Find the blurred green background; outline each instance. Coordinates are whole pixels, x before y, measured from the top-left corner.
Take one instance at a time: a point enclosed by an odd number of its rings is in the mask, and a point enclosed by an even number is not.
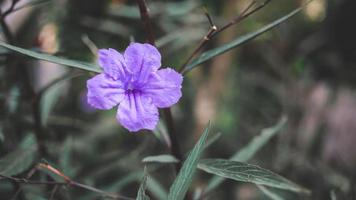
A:
[[[275,125],[283,115],[288,118],[287,126],[249,161],[276,172],[313,191],[310,196],[275,191],[286,199],[356,199],[355,177],[356,157],[356,99],[355,93],[356,35],[356,2],[352,0],[314,0],[297,15],[281,25],[246,44],[206,62],[186,75],[183,86],[183,98],[172,109],[178,139],[185,154],[192,148],[208,121],[212,121],[213,133],[221,132],[221,137],[204,152],[204,157],[215,158],[228,158],[243,147],[263,129]],[[135,196],[142,176],[144,165],[141,161],[146,156],[168,153],[167,148],[158,136],[146,131],[131,134],[115,121],[116,110],[106,111],[97,111],[86,105],[86,82],[93,74],[81,73],[58,83],[46,91],[39,104],[42,130],[39,139],[33,112],[33,93],[40,91],[57,78],[72,72],[66,67],[14,55],[4,50],[0,52],[0,157],[13,152],[29,140],[40,139],[42,147],[32,162],[32,166],[44,159],[73,179],[110,192],[118,192],[127,196]],[[79,60],[95,62],[97,48],[115,48],[122,52],[131,41],[146,42],[145,30],[135,1],[123,0],[47,0],[43,1],[19,0],[17,7],[26,6],[8,15],[6,21],[14,37],[12,43],[18,46]],[[163,65],[178,70],[210,28],[204,13],[204,6],[219,28],[240,13],[249,4],[250,0],[169,0],[148,0],[156,44],[162,53]],[[223,32],[208,43],[204,50],[220,46],[242,35],[253,31],[283,16],[304,3],[299,0],[272,0],[269,4],[240,23]],[[253,185],[228,181],[209,194],[208,199],[270,199]],[[148,192],[153,199],[163,199],[174,177],[172,165],[151,165],[151,180],[148,186]],[[14,199],[49,199],[53,190],[49,186],[26,185]],[[61,187],[52,199],[103,199],[97,193]],[[12,199],[19,185],[0,179],[0,199]],[[203,188],[210,175],[197,173],[191,188]],[[3,12],[11,5],[11,1],[0,1]],[[163,120],[156,133],[165,132]],[[34,179],[46,179],[41,173],[35,173]],[[29,169],[18,176],[25,177]]]

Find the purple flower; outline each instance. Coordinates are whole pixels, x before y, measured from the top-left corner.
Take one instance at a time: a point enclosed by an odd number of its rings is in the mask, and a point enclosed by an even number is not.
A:
[[[180,74],[170,68],[160,69],[161,63],[161,56],[158,50],[153,46],[149,44],[133,43],[127,47],[123,55],[113,49],[101,49],[98,53],[98,59],[99,65],[103,68],[103,72],[87,81],[88,94],[87,95],[88,103],[92,106],[98,109],[108,110],[118,105],[117,120],[126,128],[132,132],[142,129],[146,129],[153,130],[158,122],[159,118],[158,108],[164,108],[169,107],[178,102],[181,96],[181,86],[183,78]]]

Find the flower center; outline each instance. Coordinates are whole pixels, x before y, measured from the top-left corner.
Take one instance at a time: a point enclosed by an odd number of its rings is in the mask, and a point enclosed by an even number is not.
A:
[[[131,81],[127,83],[126,88],[126,92],[129,93],[136,93],[140,91],[138,87],[137,89],[137,85],[133,82],[132,83]]]
[[[131,91],[135,89],[133,83],[131,82],[129,82],[127,86],[127,90]]]

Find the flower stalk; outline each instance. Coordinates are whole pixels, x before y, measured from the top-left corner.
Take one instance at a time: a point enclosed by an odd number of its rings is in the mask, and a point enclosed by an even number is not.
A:
[[[171,110],[170,108],[164,108],[163,110],[164,116],[168,130],[169,135],[171,143],[171,145],[167,148],[169,148],[173,156],[177,158],[180,162],[176,163],[175,166],[176,173],[177,175],[181,167],[182,156],[180,148],[179,143],[176,136],[174,121]],[[141,20],[144,22],[144,26],[147,34],[147,39],[150,44],[155,45],[154,35],[153,34],[151,22],[149,14],[149,10],[148,8],[145,0],[136,0],[140,11]]]

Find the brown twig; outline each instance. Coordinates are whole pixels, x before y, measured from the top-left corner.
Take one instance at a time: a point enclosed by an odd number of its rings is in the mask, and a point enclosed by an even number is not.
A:
[[[48,89],[49,89],[60,82],[75,78],[81,76],[85,74],[78,72],[80,73],[74,72],[76,73],[70,72],[68,72],[53,80],[40,90],[37,95],[37,99],[38,97],[40,101],[41,98],[43,98],[44,93],[48,91]]]
[[[59,176],[67,182],[70,183],[73,181],[67,176],[59,170],[46,163],[39,163],[37,166],[38,169],[46,169]]]
[[[35,138],[36,136],[38,150],[41,157],[49,157],[46,147],[44,143],[46,137],[45,132],[45,128],[43,125],[43,120],[41,114],[41,101],[46,91],[56,84],[62,81],[78,77],[79,76],[83,74],[77,73],[71,74],[71,72],[69,72],[55,79],[51,82],[48,84],[34,96],[32,106],[33,111],[32,114],[34,119],[35,133]]]
[[[49,0],[40,0],[36,1],[32,1],[28,3],[22,5],[15,8],[14,7],[11,13],[8,14],[11,14],[20,10],[26,8],[42,4],[48,3],[52,2]]]
[[[3,34],[4,32],[5,37],[10,44],[14,42],[14,39],[12,34],[8,26],[5,21],[5,19],[9,14],[13,12],[15,5],[20,1],[18,0],[12,0],[11,3],[10,7],[6,10],[4,12],[0,13],[0,24],[3,29]]]
[[[26,179],[22,178],[18,178],[2,175],[0,173],[0,177],[3,179],[6,179],[16,183],[32,185],[44,185],[63,186],[73,186],[87,190],[97,193],[100,193],[102,196],[114,199],[133,200],[133,198],[127,197],[120,195],[106,192],[102,190],[86,185],[74,181],[68,182],[48,181],[33,181]]]
[[[9,54],[7,58],[8,65],[9,69],[8,71],[14,71],[15,75],[20,77],[20,81],[22,81],[22,84],[25,88],[24,92],[27,90],[29,94],[28,96],[33,100],[32,105],[32,116],[34,120],[34,127],[35,131],[34,132],[37,142],[39,148],[39,152],[41,156],[47,155],[45,147],[43,141],[45,137],[43,129],[41,124],[41,120],[39,106],[39,102],[36,102],[37,96],[32,87],[31,86],[28,69],[24,68],[20,70],[18,68],[18,64],[13,54]],[[12,0],[10,7],[7,10],[0,14],[0,24],[3,30],[3,33],[7,42],[11,44],[15,44],[15,37],[11,32],[5,20],[6,17],[13,12],[16,5],[20,0]],[[16,71],[21,71],[18,76]]]
[[[185,68],[189,63],[207,43],[211,38],[212,34],[218,30],[216,26],[214,25],[211,17],[207,11],[205,9],[205,14],[208,19],[210,26],[210,28],[208,32],[199,43],[193,52],[184,63],[178,70],[179,73],[183,72]]]
[[[65,180],[63,182],[53,181],[34,181],[30,180],[27,178],[18,178],[4,175],[0,174],[0,180],[2,179],[6,179],[11,181],[15,183],[25,184],[36,185],[52,185],[56,187],[57,186],[68,186],[80,188],[97,193],[99,193],[101,196],[113,199],[131,200],[135,200],[132,198],[113,193],[111,193],[80,183],[75,181],[71,179],[62,172],[61,171],[46,163],[40,163],[35,167],[38,169],[46,169],[59,176]]]
[[[173,156],[177,158],[181,162],[176,163],[175,166],[176,173],[178,173],[181,167],[182,155],[180,149],[180,148],[176,135],[173,117],[170,108],[165,108],[164,107],[163,112],[165,116],[165,119],[168,130],[169,135],[171,142],[171,146],[168,146]],[[136,0],[139,7],[141,18],[144,23],[145,28],[147,35],[147,39],[150,44],[155,45],[155,42],[149,15],[149,10],[145,1],[146,0]]]
[[[1,18],[4,18],[11,13],[12,13],[16,5],[19,1],[20,0],[12,0],[10,7],[4,12],[2,13]]]
[[[49,181],[32,181],[25,178],[17,178],[0,174],[0,180],[2,179],[6,179],[11,181],[14,182],[23,184],[36,185],[66,185],[69,183],[65,182]]]
[[[26,179],[30,179],[34,174],[37,170],[37,167],[34,167],[27,173],[26,178]],[[22,186],[20,184],[19,186],[15,193],[12,197],[11,200],[16,200],[18,195],[20,194],[22,190]]]
[[[143,21],[145,30],[147,33],[147,39],[150,44],[155,45],[155,41],[151,24],[151,22],[149,14],[149,10],[148,8],[145,0],[136,0],[140,11],[141,20]]]
[[[224,25],[220,28],[218,28],[214,25],[210,16],[207,12],[205,12],[210,24],[210,30],[209,30],[207,35],[200,41],[195,49],[188,58],[179,69],[179,72],[184,74],[184,72],[187,66],[190,62],[200,51],[206,44],[207,42],[223,31],[229,28],[234,25],[238,24],[249,16],[266,6],[271,0],[266,0],[262,3],[256,6],[257,3],[256,0],[253,0],[239,15],[231,20],[231,21]]]
[[[242,13],[233,19],[222,27],[217,30],[211,37],[215,37],[214,36],[230,27],[239,23],[243,20],[245,19],[254,13],[266,6],[271,0],[266,0],[258,6],[254,7],[256,4],[257,3],[256,0],[253,0],[242,12]],[[249,9],[254,8],[251,10]]]

